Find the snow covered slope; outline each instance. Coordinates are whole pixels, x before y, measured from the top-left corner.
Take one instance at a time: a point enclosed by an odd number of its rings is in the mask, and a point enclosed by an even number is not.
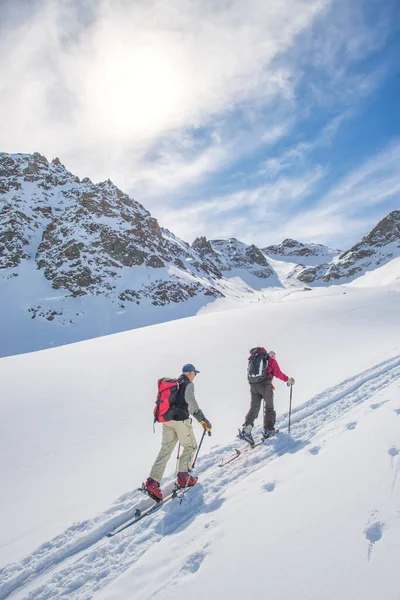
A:
[[[337,599],[392,600],[400,590],[399,562],[400,516],[400,396],[400,284],[370,288],[336,286],[292,293],[273,303],[249,305],[234,311],[212,313],[45,351],[0,359],[0,486],[0,600],[157,598],[196,598],[251,598],[266,591],[276,599],[285,600],[294,594],[302,600]],[[175,500],[138,525],[111,539],[103,535],[149,501],[134,489],[146,478],[159,446],[160,428],[152,435],[152,411],[157,377],[178,374],[182,363],[192,360],[201,372],[195,381],[198,401],[213,425],[213,437],[206,439],[198,460],[199,484],[189,492],[181,506]],[[295,378],[291,436],[287,435],[289,388],[277,380],[275,401],[281,434],[222,468],[219,462],[244,446],[234,436],[248,408],[249,394],[245,374],[248,349],[258,343],[275,350],[282,370]],[[172,484],[176,460],[172,459],[163,484]]]

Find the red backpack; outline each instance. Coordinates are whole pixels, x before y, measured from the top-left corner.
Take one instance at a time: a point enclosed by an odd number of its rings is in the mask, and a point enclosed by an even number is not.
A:
[[[173,411],[168,416],[168,413],[174,406],[176,402],[179,388],[179,382],[177,379],[165,378],[158,379],[158,391],[156,405],[154,408],[154,422],[166,422],[173,419],[168,418]]]

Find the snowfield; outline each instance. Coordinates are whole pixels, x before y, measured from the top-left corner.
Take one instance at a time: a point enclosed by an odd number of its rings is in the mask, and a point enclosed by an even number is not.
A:
[[[270,595],[276,600],[359,600],[400,600],[400,285],[395,260],[392,274],[387,264],[382,272],[386,286],[375,274],[372,287],[352,285],[287,291],[232,310],[224,310],[222,301],[198,316],[38,352],[1,359],[0,438],[0,599],[52,600],[191,599],[251,598]],[[152,432],[152,413],[158,377],[177,376],[183,363],[191,361],[201,372],[195,380],[197,400],[214,427],[212,438],[205,438],[196,467],[200,482],[188,492],[182,504],[174,499],[152,515],[114,537],[105,537],[108,532],[151,502],[136,489],[147,476],[159,447],[161,427]],[[289,389],[277,380],[275,398],[280,434],[221,468],[222,462],[247,446],[235,436],[250,403],[246,372],[248,349],[258,344],[275,351],[282,371],[294,377],[291,433],[287,433]],[[176,460],[173,454],[162,486],[172,488]],[[199,440],[202,428],[195,422],[196,434]]]

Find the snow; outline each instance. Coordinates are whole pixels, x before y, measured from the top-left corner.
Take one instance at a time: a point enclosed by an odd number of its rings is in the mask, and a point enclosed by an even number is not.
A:
[[[243,304],[236,311],[221,310],[57,348],[0,359],[0,437],[0,599],[54,600],[60,598],[101,600],[163,598],[251,598],[262,593],[281,600],[295,596],[301,600],[337,599],[390,600],[400,598],[400,510],[400,397],[400,282],[388,276],[387,268],[374,281],[374,287],[340,286],[278,292],[270,300]],[[160,425],[152,434],[152,413],[157,377],[177,375],[185,362],[193,362],[201,372],[195,380],[197,401],[213,425],[213,436],[205,439],[197,464],[198,483],[187,495],[181,506],[175,499],[151,516],[111,539],[104,534],[150,502],[135,490],[147,476],[160,444]],[[289,390],[283,382],[276,381],[275,401],[281,434],[222,468],[218,464],[245,444],[234,437],[248,408],[249,394],[245,374],[248,348],[261,344],[275,351],[282,371],[294,377],[291,436],[287,434]],[[168,488],[174,480],[175,460],[172,456],[163,484]],[[199,439],[201,426],[194,424]]]
[[[367,287],[383,285],[388,285],[400,281],[400,257],[399,257],[376,269],[368,271],[354,281],[349,285],[353,287]]]
[[[400,526],[398,512],[399,494],[393,493],[398,473],[398,456],[394,464],[390,452],[398,452],[398,423],[393,418],[393,408],[385,405],[377,412],[370,398],[352,412],[336,419],[333,427],[295,446],[289,447],[286,441],[274,440],[275,451],[265,466],[253,464],[250,459],[239,467],[248,474],[227,491],[216,506],[210,505],[187,528],[183,523],[173,535],[160,536],[159,543],[151,546],[142,559],[97,597],[102,600],[116,600],[128,592],[139,600],[157,596],[166,600],[184,597],[190,585],[190,598],[202,600],[207,585],[207,596],[214,598],[252,598],[268,590],[268,596],[279,599],[290,598],[296,589],[296,598],[307,600],[311,598],[394,598],[399,589],[398,563]],[[393,384],[375,398],[387,404],[391,395],[395,396],[399,384]],[[371,488],[371,472],[377,475]],[[379,432],[371,439],[371,429]],[[186,502],[196,502],[189,495]],[[168,517],[163,527],[168,527]]]

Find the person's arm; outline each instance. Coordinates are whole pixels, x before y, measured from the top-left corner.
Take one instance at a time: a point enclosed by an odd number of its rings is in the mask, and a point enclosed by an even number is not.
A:
[[[191,382],[187,384],[185,391],[185,400],[188,405],[189,413],[195,417],[197,421],[201,424],[206,431],[211,431],[211,424],[206,418],[203,412],[199,407],[195,397],[194,390],[194,384]]]
[[[189,382],[186,387],[185,392],[185,400],[188,405],[188,409],[190,414],[194,416],[200,409],[196,400],[194,392],[194,384],[191,382]]]
[[[269,366],[268,371],[270,371],[271,375],[274,376],[283,381],[286,382],[289,380],[288,376],[281,371],[277,362],[275,358],[270,358],[269,361],[268,368]]]

